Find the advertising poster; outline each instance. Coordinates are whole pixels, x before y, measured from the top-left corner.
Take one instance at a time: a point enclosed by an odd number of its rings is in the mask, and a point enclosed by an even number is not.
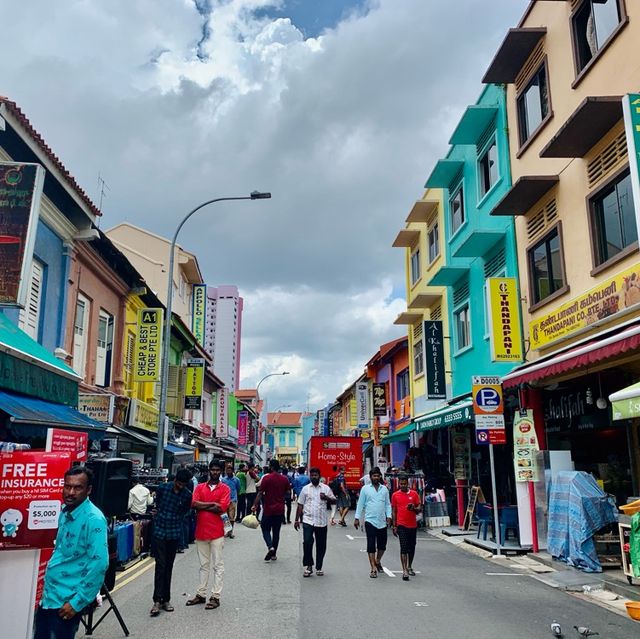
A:
[[[0,550],[18,550],[34,548],[49,548],[53,547],[62,505],[62,490],[64,483],[64,473],[70,468],[71,462],[69,454],[61,452],[29,452],[0,453]]]
[[[488,278],[487,283],[487,291],[490,322],[490,345],[492,362],[522,362],[523,356],[522,341],[517,283],[515,278]]]
[[[237,416],[238,432],[238,445],[247,445],[248,435],[248,411],[239,411]]]
[[[47,431],[46,452],[58,452],[69,453],[71,464],[75,462],[85,463],[87,459],[89,442],[88,433],[84,432],[67,430],[58,428],[49,428]]]
[[[200,344],[204,346],[205,336],[206,306],[207,301],[206,288],[206,284],[194,284],[192,298],[193,302],[192,315],[192,332]]]
[[[186,370],[184,408],[192,410],[201,410],[202,406],[202,399],[204,376],[205,360],[201,358],[193,358],[187,360],[186,366]]]
[[[538,481],[537,470],[535,462],[535,454],[539,449],[537,437],[534,425],[533,411],[528,410],[525,412],[517,412],[514,416],[514,453],[515,477],[517,482]]]
[[[316,466],[320,469],[321,475],[328,481],[335,476],[334,466],[345,467],[345,478],[348,488],[359,488],[362,471],[362,439],[358,437],[315,437],[310,439],[309,460],[310,467]]]
[[[373,383],[372,387],[373,401],[373,412],[374,416],[382,417],[387,416],[386,383]]]
[[[137,331],[135,345],[134,381],[156,381],[160,380],[163,309],[159,308],[146,308],[138,310]]]

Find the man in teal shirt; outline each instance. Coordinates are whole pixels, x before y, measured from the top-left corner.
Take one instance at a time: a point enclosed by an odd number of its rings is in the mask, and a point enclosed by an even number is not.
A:
[[[108,566],[107,523],[103,513],[87,498],[91,492],[93,472],[82,465],[68,470],[64,477],[63,497],[64,507],[60,516],[54,551],[45,573],[43,594],[36,616],[36,627],[34,639],[73,639],[79,626],[81,610],[93,602],[103,585],[105,572]]]
[[[246,467],[244,463],[239,465],[239,469],[236,475],[240,483],[240,489],[238,493],[237,515],[236,522],[241,522],[241,521],[247,513],[246,512]]]

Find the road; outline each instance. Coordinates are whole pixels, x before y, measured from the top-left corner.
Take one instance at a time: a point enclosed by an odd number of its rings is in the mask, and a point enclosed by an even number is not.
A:
[[[568,638],[576,636],[572,625],[590,626],[603,639],[627,639],[638,635],[640,624],[543,584],[528,575],[523,575],[464,551],[435,537],[420,534],[414,569],[420,573],[409,582],[401,581],[397,540],[390,535],[390,547],[382,562],[387,571],[376,579],[370,579],[364,535],[352,528],[331,527],[324,577],[302,578],[301,535],[290,526],[284,526],[277,562],[263,562],[265,551],[260,532],[237,526],[236,539],[225,541],[225,582],[221,608],[205,612],[204,606],[186,607],[183,602],[194,593],[198,574],[198,562],[194,547],[177,557],[174,573],[173,613],[164,612],[157,618],[149,618],[153,575],[152,559],[120,574],[113,596],[135,639],[174,639],[245,634],[276,639],[336,639],[340,637],[414,637],[422,639],[493,639],[500,637],[535,639],[550,637],[549,627],[552,620],[560,622]],[[113,614],[94,633],[96,639],[123,637]]]

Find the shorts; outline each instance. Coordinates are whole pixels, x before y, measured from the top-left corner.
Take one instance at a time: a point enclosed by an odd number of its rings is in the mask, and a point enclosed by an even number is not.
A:
[[[377,528],[372,524],[368,522],[365,522],[365,528],[367,540],[367,553],[372,554],[376,552],[376,550],[382,552],[386,550],[387,544],[387,527]]]
[[[401,554],[410,554],[415,551],[417,536],[417,528],[411,528],[403,526],[398,526],[397,531],[400,544],[400,550]]]
[[[231,503],[230,501],[228,508],[227,513],[231,522],[234,522],[236,518],[237,510],[237,503],[232,501]]]
[[[351,501],[350,496],[342,494],[338,497],[337,501],[337,505],[338,509],[346,508],[350,508],[351,504]]]

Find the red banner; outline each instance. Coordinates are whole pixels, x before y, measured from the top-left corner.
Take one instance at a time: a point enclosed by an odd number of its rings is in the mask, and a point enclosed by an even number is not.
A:
[[[71,462],[69,453],[54,452],[15,452],[0,454],[0,550],[53,547],[62,505],[62,490],[64,483],[64,474],[70,468]]]
[[[247,443],[248,416],[248,411],[239,411],[237,415],[238,437],[238,445],[246,445]]]
[[[88,433],[55,428],[48,428],[47,435],[46,450],[50,452],[68,452],[71,457],[71,462],[80,462],[84,463],[87,461],[88,447]]]

